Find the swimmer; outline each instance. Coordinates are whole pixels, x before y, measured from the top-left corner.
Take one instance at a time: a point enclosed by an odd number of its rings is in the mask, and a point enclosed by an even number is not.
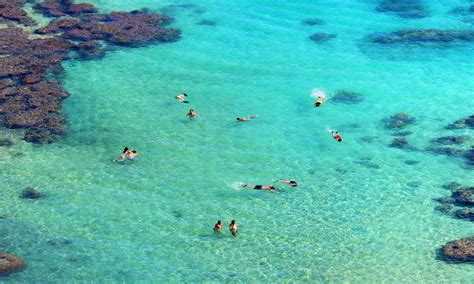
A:
[[[323,102],[324,104],[325,98],[326,97],[320,97],[322,96],[318,97],[315,103],[314,104],[315,107],[319,107],[322,106]]]
[[[292,180],[279,180],[279,182],[283,183],[288,184],[293,187],[299,186],[298,185],[298,183],[296,181]]]
[[[223,229],[223,225],[221,221],[222,220],[218,220],[214,227],[214,232],[217,233],[221,233],[219,232]]]
[[[197,112],[196,112],[192,109],[191,108],[187,114],[187,116],[191,119],[195,119],[197,116],[198,115]]]
[[[134,160],[138,155],[138,154],[136,150],[131,150],[130,152],[129,150],[128,156],[128,160]]]
[[[238,229],[237,224],[235,220],[231,220],[231,223],[229,225],[229,229],[233,236],[236,236],[238,233]]]
[[[324,90],[317,89],[313,89],[311,95],[311,97],[315,98],[316,100],[314,104],[315,107],[319,107],[323,104],[327,97],[325,92],[324,91]]]
[[[269,186],[257,185],[241,184],[241,187],[249,188],[257,190],[267,190],[273,192],[275,191],[276,187],[271,185]]]
[[[336,141],[341,142],[343,141],[341,136],[340,136],[339,132],[337,132],[331,131],[333,137]]]
[[[129,150],[128,147],[125,147],[124,149],[117,159],[112,160],[114,161],[125,160],[127,155],[129,154]]]
[[[185,103],[189,103],[189,101],[185,100],[185,97],[189,96],[185,93],[182,94],[175,97],[175,98],[181,102]]]
[[[252,116],[243,118],[237,117],[237,122],[250,121],[248,120],[254,119],[258,116],[254,115]]]

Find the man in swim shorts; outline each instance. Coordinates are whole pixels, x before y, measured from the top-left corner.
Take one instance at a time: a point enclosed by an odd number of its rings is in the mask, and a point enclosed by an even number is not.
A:
[[[241,187],[249,188],[257,190],[265,190],[273,192],[275,191],[276,187],[271,185],[267,186],[260,185],[256,185],[242,184]]]
[[[197,112],[196,112],[192,109],[190,109],[187,115],[190,119],[195,119],[197,116]]]

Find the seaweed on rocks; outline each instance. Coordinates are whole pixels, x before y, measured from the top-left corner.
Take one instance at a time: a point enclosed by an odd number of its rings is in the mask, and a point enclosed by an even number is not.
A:
[[[451,30],[429,29],[405,29],[388,33],[374,33],[369,36],[369,40],[374,43],[387,45],[392,44],[441,44],[453,42],[474,42],[474,30]]]
[[[160,42],[171,42],[180,38],[180,30],[165,28],[173,19],[169,16],[142,11],[114,12],[107,14],[98,14],[96,8],[91,4],[79,3],[69,0],[58,0],[35,3],[34,9],[46,16],[54,18],[46,27],[38,28],[33,32],[45,36],[40,38],[30,36],[28,32],[20,28],[10,27],[0,29],[0,121],[5,127],[26,129],[24,140],[34,143],[50,143],[66,134],[66,120],[61,111],[61,101],[70,95],[62,89],[59,81],[51,79],[51,75],[59,78],[64,70],[60,65],[64,61],[74,57],[69,56],[73,50],[81,60],[99,59],[105,55],[105,49],[101,41],[108,45],[134,47]],[[2,1],[0,3],[0,20],[15,21],[24,25],[34,25],[34,21],[30,21],[22,7],[27,1],[20,0]]]
[[[388,13],[392,13],[402,18],[413,19],[417,19],[421,18],[430,17],[421,0],[384,0],[377,6],[376,11],[381,12]]]

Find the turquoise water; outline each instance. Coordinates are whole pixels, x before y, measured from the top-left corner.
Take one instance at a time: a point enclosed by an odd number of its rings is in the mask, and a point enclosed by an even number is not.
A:
[[[18,139],[16,146],[5,148],[0,159],[0,206],[1,250],[24,257],[28,268],[5,279],[13,282],[95,280],[177,282],[458,282],[467,283],[474,279],[473,265],[450,265],[436,259],[436,250],[448,241],[473,234],[472,224],[443,215],[433,209],[437,204],[431,199],[450,194],[439,186],[449,180],[472,186],[474,176],[461,160],[414,151],[389,148],[394,133],[384,128],[381,120],[397,112],[407,112],[417,118],[417,123],[409,127],[414,133],[407,138],[414,147],[423,149],[430,145],[429,140],[454,133],[472,135],[470,130],[449,131],[442,128],[455,120],[472,114],[474,103],[474,52],[472,44],[458,44],[447,47],[384,47],[368,44],[365,38],[369,33],[409,27],[424,28],[473,28],[448,12],[456,5],[466,5],[466,1],[431,1],[427,6],[433,17],[417,20],[402,20],[395,16],[373,12],[378,1],[254,1],[142,1],[103,0],[91,2],[105,12],[143,8],[160,11],[170,4],[193,3],[191,7],[166,7],[166,11],[177,18],[173,26],[183,30],[183,38],[176,43],[113,51],[99,61],[66,62],[65,88],[72,94],[63,107],[68,118],[69,136],[53,145],[35,146],[19,141],[20,133],[1,130],[0,135]],[[312,108],[312,88],[321,88],[332,94],[341,88],[356,91],[364,95],[364,102],[354,105],[336,104],[329,101],[320,109]],[[267,184],[279,178],[296,179],[301,185],[275,194],[237,188],[238,183]],[[240,234],[236,239],[225,230],[219,237],[213,234],[212,225],[221,218],[226,226],[232,218],[238,221]],[[135,163],[119,164],[111,162],[125,146],[138,149],[140,156]],[[25,186],[36,186],[47,197],[36,201],[21,200],[17,195]],[[307,39],[314,32],[336,33],[338,37],[321,45]],[[327,24],[320,26],[303,26],[300,21],[309,17],[322,18]],[[346,140],[341,144],[333,142],[328,129],[338,129]],[[248,123],[235,124],[235,117],[255,114],[259,117]],[[189,93],[190,105],[178,103],[173,96],[183,92]],[[195,122],[185,118],[190,106],[200,114]],[[216,26],[195,25],[203,19],[216,20]],[[405,165],[404,160],[420,160],[418,165]],[[376,137],[371,143],[363,142],[366,136]]]

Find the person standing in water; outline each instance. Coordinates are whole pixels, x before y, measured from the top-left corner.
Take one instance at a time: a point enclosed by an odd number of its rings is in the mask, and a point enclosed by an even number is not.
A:
[[[191,119],[195,119],[197,116],[198,115],[197,112],[196,112],[192,109],[190,109],[187,114],[187,116]]]
[[[217,233],[221,233],[219,232],[223,229],[223,225],[221,221],[222,220],[218,220],[214,227],[214,232]]]
[[[175,97],[178,101],[185,103],[189,103],[189,101],[185,100],[185,97],[189,96],[185,93],[182,94]]]
[[[238,233],[238,229],[237,224],[235,220],[231,220],[231,223],[229,225],[229,229],[233,236],[236,236]]]
[[[337,132],[331,131],[333,137],[336,141],[341,142],[343,141],[341,136],[340,136],[339,132],[335,131]]]

